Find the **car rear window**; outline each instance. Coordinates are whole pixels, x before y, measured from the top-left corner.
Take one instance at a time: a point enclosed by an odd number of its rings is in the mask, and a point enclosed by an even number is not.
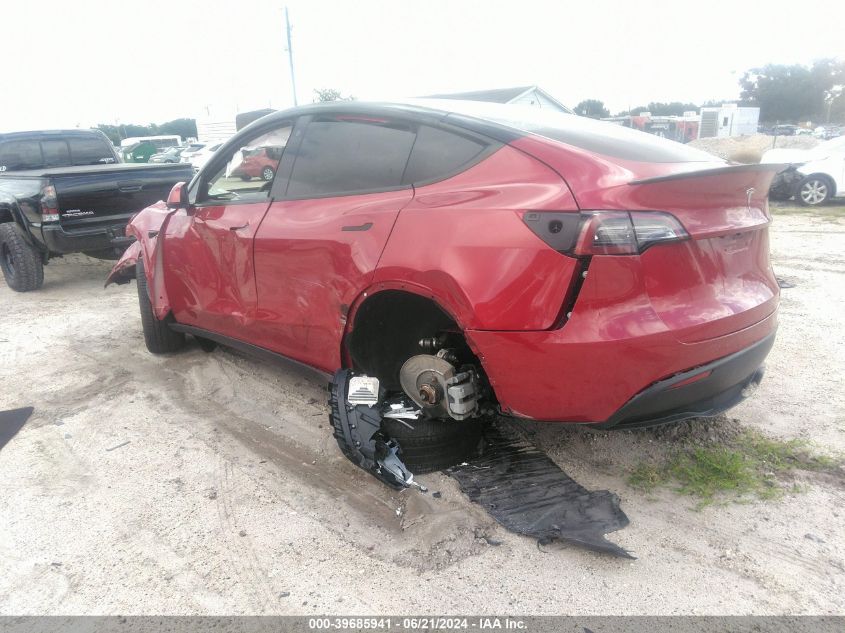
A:
[[[478,140],[425,125],[420,125],[402,181],[406,183],[416,183],[429,182],[447,177],[458,172],[482,153],[489,145]]]
[[[108,143],[102,138],[69,137],[10,140],[0,143],[0,171],[18,171],[77,165],[105,164],[115,162],[113,153]]]
[[[31,169],[38,169],[44,167],[44,161],[42,156],[41,147],[37,140],[20,140],[0,143],[0,171],[19,171]]]
[[[87,165],[113,163],[115,162],[113,154],[109,146],[105,140],[94,138],[69,138],[68,140],[73,165]]]
[[[717,159],[712,155],[680,143],[611,123],[536,107],[462,101],[416,100],[421,104],[439,108],[449,112],[497,124],[523,132],[538,135],[595,153],[630,161],[675,163],[680,162],[712,162]]]
[[[54,167],[67,166],[71,165],[71,158],[67,142],[63,139],[56,139],[54,140],[47,140],[41,141],[41,146],[43,154],[44,165],[47,167]]]

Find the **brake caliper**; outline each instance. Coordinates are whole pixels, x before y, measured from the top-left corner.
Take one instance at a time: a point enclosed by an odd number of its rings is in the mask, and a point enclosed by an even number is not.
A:
[[[436,355],[422,354],[413,356],[405,362],[400,370],[400,383],[405,393],[431,417],[449,417],[460,421],[478,415],[479,383],[477,371],[470,365],[464,365],[457,371],[455,366],[456,360],[454,353],[448,349],[441,349]]]

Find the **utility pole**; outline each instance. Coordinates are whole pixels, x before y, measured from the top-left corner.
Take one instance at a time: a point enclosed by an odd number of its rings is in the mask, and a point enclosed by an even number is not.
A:
[[[287,48],[289,60],[290,74],[291,83],[294,106],[298,105],[296,92],[295,79],[293,55],[291,39],[291,29],[288,11],[288,7],[285,5],[285,18],[286,28]]]

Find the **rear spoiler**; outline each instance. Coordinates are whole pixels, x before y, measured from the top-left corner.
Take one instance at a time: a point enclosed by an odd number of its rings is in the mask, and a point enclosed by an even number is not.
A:
[[[694,178],[698,178],[731,174],[762,172],[763,173],[779,173],[791,166],[787,163],[774,163],[772,164],[742,164],[730,165],[723,167],[694,170],[683,172],[631,181],[629,185],[640,185]]]

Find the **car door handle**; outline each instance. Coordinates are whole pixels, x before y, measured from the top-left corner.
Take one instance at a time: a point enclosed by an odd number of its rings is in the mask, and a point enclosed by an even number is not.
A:
[[[250,223],[248,222],[240,226],[235,226],[229,227],[230,232],[231,231],[237,231],[245,229],[249,227]]]
[[[367,231],[373,226],[373,222],[368,222],[360,225],[346,226],[342,226],[342,231]]]
[[[118,188],[120,192],[128,193],[141,191],[144,184],[139,181],[123,181],[118,183]]]

